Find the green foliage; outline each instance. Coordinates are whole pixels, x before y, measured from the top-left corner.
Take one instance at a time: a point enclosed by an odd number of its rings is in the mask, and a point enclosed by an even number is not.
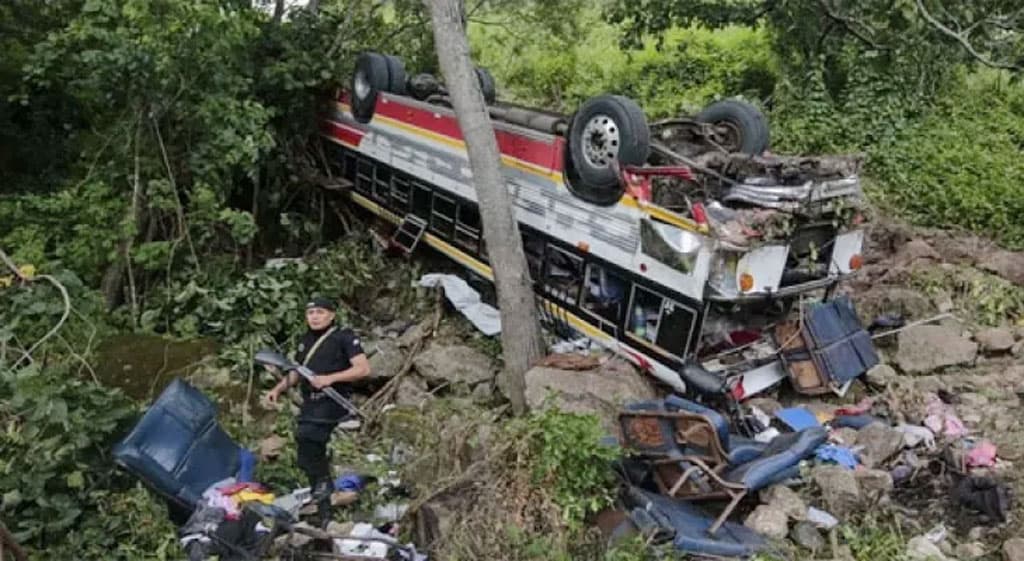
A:
[[[1009,323],[1017,323],[1024,320],[1024,288],[995,275],[964,266],[956,266],[950,269],[940,268],[924,268],[915,270],[911,278],[911,286],[933,297],[948,296],[953,303],[958,316],[980,325],[997,326]]]
[[[1024,248],[1024,173],[1024,162],[1021,158],[1020,146],[1024,135],[1024,86],[1006,83],[1000,76],[975,75],[958,81],[955,87],[937,101],[935,110],[926,117],[900,131],[892,141],[878,145],[870,151],[870,171],[877,180],[876,198],[918,223],[947,227],[954,226],[985,234],[1012,248]]]
[[[520,437],[530,442],[532,481],[548,489],[553,501],[561,507],[563,517],[570,527],[579,527],[586,516],[597,512],[610,505],[614,496],[614,479],[610,464],[618,455],[617,449],[600,444],[600,439],[605,434],[595,416],[566,413],[552,408],[526,417],[523,426],[514,421],[510,426],[513,431],[522,431]]]
[[[856,561],[900,561],[906,558],[906,547],[905,540],[895,527],[888,525],[881,525],[869,520],[862,524],[857,526],[846,525],[840,528],[842,536],[849,546]]]
[[[44,368],[35,364],[15,370],[0,369],[0,420],[5,428],[0,438],[0,488],[5,490],[2,509],[11,529],[22,541],[35,546],[52,543],[96,513],[99,500],[111,485],[114,473],[109,451],[114,439],[121,434],[135,410],[120,392],[78,379],[66,368],[51,366]]]

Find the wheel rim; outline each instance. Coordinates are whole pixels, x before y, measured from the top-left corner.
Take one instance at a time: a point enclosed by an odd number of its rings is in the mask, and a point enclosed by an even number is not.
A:
[[[354,92],[357,98],[364,99],[369,95],[371,87],[364,71],[360,70],[355,74],[354,87]]]
[[[740,128],[736,123],[729,121],[720,121],[715,123],[716,140],[720,146],[728,152],[739,152],[742,146],[743,134]]]
[[[602,113],[591,118],[584,128],[582,135],[583,155],[589,165],[598,168],[608,167],[613,160],[617,158],[620,144],[619,128],[613,119]]]

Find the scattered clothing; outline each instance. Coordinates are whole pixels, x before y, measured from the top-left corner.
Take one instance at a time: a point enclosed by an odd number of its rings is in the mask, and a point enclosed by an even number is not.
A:
[[[798,432],[802,430],[820,426],[818,420],[814,414],[806,408],[800,407],[794,407],[780,410],[776,412],[775,416],[794,431]]]
[[[245,448],[239,448],[239,469],[236,475],[237,480],[243,482],[251,482],[254,478],[254,473],[257,460],[256,456],[249,450]]]
[[[263,493],[250,490],[243,490],[234,495],[234,497],[240,506],[244,502],[255,501],[268,505],[273,503],[275,496],[271,493]]]
[[[871,424],[877,422],[888,424],[885,420],[875,416],[866,414],[860,415],[844,415],[836,416],[831,424],[835,428],[852,428],[858,430]]]
[[[929,428],[922,426],[912,425],[901,423],[894,428],[904,434],[904,444],[909,448],[914,448],[923,443],[927,449],[935,449],[935,436]]]
[[[842,446],[827,444],[817,448],[815,452],[816,458],[820,461],[828,463],[834,463],[851,470],[856,468],[859,463],[856,453],[852,449]]]
[[[337,491],[347,491],[360,492],[365,486],[365,482],[363,478],[357,474],[349,473],[338,477],[334,483],[334,489]]]
[[[968,476],[960,480],[953,489],[953,497],[961,505],[982,513],[994,520],[1005,523],[1010,505],[1010,497],[1009,492],[1005,484],[988,477]]]
[[[836,416],[847,415],[862,415],[870,411],[873,404],[873,399],[870,397],[866,397],[856,404],[844,406],[837,409],[834,412]]]
[[[926,417],[923,424],[936,435],[944,435],[953,438],[958,438],[966,435],[967,431],[961,420],[956,415],[955,409],[951,406],[944,403],[940,397],[934,394],[929,394],[926,398]]]
[[[983,440],[973,446],[967,453],[965,457],[965,463],[967,467],[991,467],[995,465],[997,452],[996,445],[987,440]]]

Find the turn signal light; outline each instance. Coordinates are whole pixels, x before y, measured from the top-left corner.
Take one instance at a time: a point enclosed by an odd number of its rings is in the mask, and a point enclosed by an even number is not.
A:
[[[742,292],[748,292],[753,289],[754,285],[754,280],[753,276],[748,273],[742,273],[739,278],[739,287]]]
[[[849,258],[849,270],[858,270],[862,267],[863,263],[863,257],[859,254],[855,254]]]

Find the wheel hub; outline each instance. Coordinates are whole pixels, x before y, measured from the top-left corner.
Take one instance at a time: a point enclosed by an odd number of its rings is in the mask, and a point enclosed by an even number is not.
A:
[[[582,134],[583,154],[588,164],[594,167],[601,168],[608,167],[613,160],[617,158],[619,150],[620,139],[619,130],[615,122],[606,115],[600,114],[594,116],[587,122]]]
[[[360,70],[355,74],[354,87],[354,92],[357,98],[364,99],[369,95],[371,89],[368,80],[364,71]]]

